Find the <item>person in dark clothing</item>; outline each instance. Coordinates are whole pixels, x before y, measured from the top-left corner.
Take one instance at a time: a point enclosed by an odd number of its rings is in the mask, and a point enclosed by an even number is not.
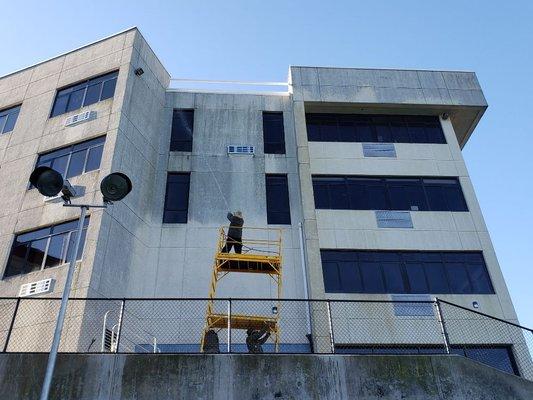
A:
[[[204,353],[218,353],[220,352],[219,343],[219,339],[217,334],[214,330],[211,330],[207,331],[204,338],[204,342],[203,349]]]
[[[227,217],[230,222],[230,226],[228,230],[226,243],[221,252],[228,253],[231,251],[232,247],[235,249],[235,253],[241,254],[242,250],[242,229],[244,222],[243,216],[241,211],[236,211],[235,214],[229,213],[228,212]]]
[[[247,334],[246,343],[249,353],[258,354],[263,353],[262,345],[267,341],[270,336],[270,332],[268,327],[266,324],[261,330],[257,330],[252,328],[247,329]]]

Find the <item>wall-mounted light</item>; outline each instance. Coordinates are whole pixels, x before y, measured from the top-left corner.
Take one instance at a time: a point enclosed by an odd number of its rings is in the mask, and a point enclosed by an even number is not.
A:
[[[478,302],[477,301],[473,301],[472,304],[473,308],[478,309],[480,306]]]
[[[447,113],[443,113],[441,116],[443,120],[447,120],[449,118],[449,114]]]
[[[273,306],[272,309],[272,314],[277,315],[278,313],[278,308],[277,306]]]

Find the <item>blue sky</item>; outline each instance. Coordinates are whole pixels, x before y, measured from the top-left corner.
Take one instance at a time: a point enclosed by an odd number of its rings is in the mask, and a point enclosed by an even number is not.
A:
[[[303,65],[471,70],[476,72],[489,104],[488,109],[464,150],[464,156],[492,237],[501,266],[522,323],[533,328],[533,188],[531,176],[533,172],[533,135],[531,127],[533,76],[533,23],[533,1],[434,1],[430,0],[378,1],[253,1],[107,1],[7,2],[2,6],[0,76],[132,26],[137,25],[173,77],[275,81],[286,81],[288,65]]]

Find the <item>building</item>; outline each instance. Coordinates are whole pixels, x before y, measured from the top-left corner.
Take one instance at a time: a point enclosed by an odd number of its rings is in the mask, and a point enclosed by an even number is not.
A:
[[[90,210],[72,293],[72,297],[113,298],[207,297],[212,270],[213,256],[220,226],[227,224],[226,213],[240,209],[244,212],[246,226],[282,228],[283,243],[283,298],[345,300],[442,299],[513,322],[518,321],[461,153],[487,106],[474,72],[303,67],[291,66],[288,72],[287,92],[249,93],[172,89],[169,75],[138,30],[134,28],[0,78],[0,246],[0,296],[18,296],[24,284],[52,278],[50,290],[37,297],[58,297],[63,288],[70,242],[78,211],[64,208],[58,199],[44,199],[27,181],[35,166],[46,165],[58,170],[82,193],[75,201],[100,203],[99,183],[110,171],[122,171],[132,178],[134,191],[123,201],[105,210]],[[276,297],[275,283],[258,283],[254,276],[228,281],[217,294],[222,297]],[[17,329],[35,340],[54,325],[46,319],[37,331],[32,320]],[[499,341],[487,331],[479,341],[488,352],[502,350]],[[387,343],[410,343],[404,331],[385,334],[398,336]],[[90,320],[96,311],[80,305],[78,317]],[[361,344],[348,337],[341,340],[347,352]],[[350,321],[349,309],[334,322],[337,328]],[[67,334],[75,342],[81,335],[82,323]],[[254,155],[228,154],[228,146],[241,153],[254,148]],[[51,303],[42,303],[42,316],[51,310]],[[419,338],[414,345],[439,339]],[[369,326],[368,336],[382,335]],[[303,231],[303,249],[300,243],[300,223]],[[91,327],[100,332],[100,322]],[[294,340],[305,345],[305,337]]]

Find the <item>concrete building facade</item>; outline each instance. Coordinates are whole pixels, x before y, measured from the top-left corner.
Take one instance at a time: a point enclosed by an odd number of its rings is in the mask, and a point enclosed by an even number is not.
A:
[[[389,293],[385,290],[330,290],[325,286],[324,251],[469,252],[481,253],[493,290],[438,293],[411,290],[412,294],[434,296],[471,308],[475,301],[481,311],[512,322],[518,322],[461,151],[487,106],[475,74],[470,72],[303,67],[290,66],[286,93],[248,93],[171,89],[170,76],[137,29],[132,29],[0,78],[0,112],[21,105],[13,130],[0,135],[0,267],[4,272],[0,285],[1,296],[18,296],[22,284],[53,278],[53,290],[39,296],[54,297],[60,296],[66,273],[66,263],[46,269],[47,261],[31,271],[6,274],[18,235],[77,219],[77,210],[62,207],[61,202],[45,200],[36,190],[28,188],[28,177],[44,154],[106,136],[98,168],[69,176],[69,180],[82,194],[74,202],[100,203],[99,181],[110,172],[120,171],[132,178],[133,190],[126,199],[104,210],[90,209],[84,249],[74,277],[72,297],[207,297],[219,227],[227,224],[227,211],[243,210],[246,226],[282,228],[283,249],[283,297],[324,299],[349,300],[388,300],[401,293]],[[378,210],[317,207],[314,181],[316,177],[457,180],[466,204],[466,211],[434,211],[417,207],[407,210],[393,209],[384,217],[394,222],[384,225]],[[424,116],[437,120],[445,140],[438,143],[418,143],[392,142],[377,151],[393,151],[393,156],[374,157],[362,141],[309,140],[309,116],[313,114],[335,115]],[[100,97],[86,106],[55,114],[63,88],[74,102],[74,85],[117,71],[113,95],[104,99],[105,88],[100,90]],[[187,223],[163,223],[168,173],[189,173]],[[268,224],[265,174],[287,176],[290,217],[289,224]],[[252,277],[240,277],[220,285],[219,297],[276,297],[275,285]],[[170,151],[174,110],[195,110],[191,151]],[[285,153],[264,154],[263,119],[264,112],[282,113]],[[255,155],[228,155],[227,145],[255,146]],[[93,112],[84,123],[66,125],[66,119],[84,112]],[[303,227],[305,268],[302,268],[299,224]],[[41,250],[42,254],[52,247],[49,240]],[[32,246],[23,257],[28,265]]]

